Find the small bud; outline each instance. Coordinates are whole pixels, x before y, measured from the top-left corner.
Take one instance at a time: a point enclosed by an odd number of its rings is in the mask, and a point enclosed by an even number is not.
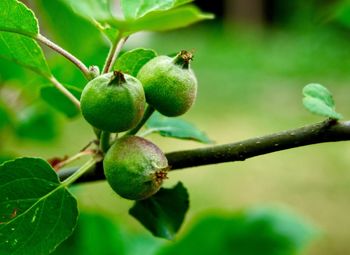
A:
[[[89,74],[91,78],[92,79],[93,79],[100,75],[100,71],[98,66],[92,65],[94,66],[90,66],[89,69]]]

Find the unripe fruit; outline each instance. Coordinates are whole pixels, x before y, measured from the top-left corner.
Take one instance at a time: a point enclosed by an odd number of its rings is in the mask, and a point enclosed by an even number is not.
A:
[[[176,57],[171,58],[167,56],[159,56],[151,60],[144,65],[138,73],[137,78],[140,80],[144,87],[147,102],[163,115],[171,117],[181,115],[188,111],[193,104],[195,100],[197,92],[197,80],[193,72],[189,67],[189,63],[192,59],[192,54],[182,50]]]
[[[129,75],[117,71],[101,75],[90,81],[83,90],[81,98],[81,108],[84,118],[93,126],[104,131],[115,132],[122,132],[133,128],[141,119],[144,113],[145,103],[145,97],[142,85],[137,79]]]
[[[136,200],[144,199],[156,193],[160,188],[169,168],[168,165],[167,159],[161,150],[156,145],[145,139],[135,136],[127,136],[119,139],[114,143],[105,155],[103,162],[104,173],[108,182],[114,191],[122,197],[127,199]]]

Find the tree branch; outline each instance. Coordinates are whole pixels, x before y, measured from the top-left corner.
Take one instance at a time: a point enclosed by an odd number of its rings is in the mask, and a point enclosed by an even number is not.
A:
[[[239,161],[243,161],[249,158],[274,152],[309,145],[320,143],[343,141],[350,140],[350,121],[343,122],[339,122],[330,119],[323,122],[295,129],[280,132],[264,136],[249,139],[234,143],[220,145],[197,149],[187,150],[168,153],[166,155],[172,171],[186,168],[219,163]],[[102,164],[96,166],[93,172],[89,173],[77,182],[86,182],[104,179],[103,173]],[[59,174],[61,179],[65,179],[74,172],[74,169],[68,169]]]
[[[323,122],[295,129],[280,132],[264,136],[253,138],[239,142],[205,148],[168,153],[167,156],[169,163],[173,170],[204,165],[238,161],[243,161],[249,158],[283,150],[320,143],[350,140],[350,121],[346,122],[338,123],[334,120],[327,120]]]

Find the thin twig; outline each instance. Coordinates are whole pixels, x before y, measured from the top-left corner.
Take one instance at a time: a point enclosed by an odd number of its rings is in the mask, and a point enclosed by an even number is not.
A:
[[[63,56],[78,67],[87,79],[89,80],[91,79],[89,70],[85,64],[76,57],[74,56],[70,53],[44,36],[40,34],[39,34],[34,38],[38,41],[42,43],[55,51]]]
[[[86,150],[92,145],[94,145],[92,144],[98,145],[99,141],[95,139],[91,141],[80,150],[80,152],[82,152]]]
[[[67,89],[53,76],[52,76],[47,79],[61,92],[79,109],[80,111],[80,101]]]
[[[96,164],[97,160],[95,159],[90,159],[90,160],[83,165],[83,166],[78,169],[70,176],[62,182],[62,185],[67,186],[68,186],[73,183],[88,171]]]
[[[106,62],[103,69],[103,73],[106,73],[110,72],[121,50],[128,38],[128,36],[126,37],[122,37],[122,33],[120,32],[115,42],[112,46],[110,50],[106,59]]]
[[[152,115],[155,111],[155,108],[149,105],[148,105],[146,109],[143,117],[139,123],[137,124],[138,125],[126,133],[126,135],[135,135],[143,126]]]
[[[97,152],[94,150],[84,150],[86,151],[82,151],[61,162],[57,164],[54,168],[59,171],[59,169],[60,169],[68,164],[69,164],[79,159],[84,156],[91,155],[93,155]]]
[[[166,154],[171,170],[175,170],[199,166],[228,162],[241,161],[254,157],[278,151],[309,145],[321,143],[342,141],[346,141],[350,140],[350,121],[342,122],[337,122],[333,120],[328,120],[323,122],[281,132],[228,144],[213,146],[198,149],[179,151]],[[78,180],[78,182],[89,182],[104,179],[102,165],[96,165],[96,169],[87,176]],[[63,179],[74,173],[75,169],[70,169],[70,172],[66,171],[64,174],[59,176]]]

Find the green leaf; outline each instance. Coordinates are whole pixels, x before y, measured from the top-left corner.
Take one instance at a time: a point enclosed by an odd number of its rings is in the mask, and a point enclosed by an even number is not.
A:
[[[52,251],[64,240],[70,235],[75,227],[78,213],[76,200],[59,181],[57,175],[47,162],[38,158],[20,158],[13,161],[9,161],[0,166],[0,210],[1,214],[0,235],[0,254],[4,254],[19,255],[24,254],[29,255],[48,254]]]
[[[61,112],[67,116],[68,118],[72,118],[75,117],[80,114],[80,110],[78,109],[77,108],[75,104],[59,91],[58,91],[56,87],[52,86],[48,86],[41,88],[40,93],[41,97],[50,105],[57,110]],[[82,90],[79,89],[75,87],[69,86],[65,86],[79,101]]]
[[[111,19],[113,16],[111,11],[112,3],[113,5],[113,0],[60,0],[72,8],[74,12],[75,12],[85,18],[92,21],[98,21],[102,20]]]
[[[45,77],[49,77],[51,74],[40,46],[31,37],[35,37],[38,33],[38,27],[37,20],[31,10],[27,8],[24,4],[15,0],[2,0],[0,3],[0,57],[14,62],[27,68]]]
[[[108,21],[113,25],[120,28],[126,34],[130,34],[135,33],[139,31],[163,31],[185,27],[197,22],[204,20],[213,18],[213,14],[202,13],[199,9],[194,6],[189,5],[172,9],[165,11],[158,11],[152,12],[138,19],[134,20],[121,21],[115,20]]]
[[[190,255],[194,254],[209,255],[216,254],[227,255],[231,254],[240,255],[292,255],[299,254],[305,247],[316,235],[316,231],[300,219],[291,214],[279,211],[275,209],[251,209],[234,215],[226,216],[208,216],[195,224],[189,232],[182,240],[179,240],[171,246],[166,247],[163,251],[156,254],[167,255]]]
[[[119,31],[117,27],[111,25],[110,22],[112,20],[117,20],[112,13],[112,8],[115,1],[111,0],[60,0],[65,4],[73,10],[76,14],[89,21],[93,25],[101,32],[112,42],[114,42],[117,35]]]
[[[16,33],[25,34],[31,36],[37,35],[39,30],[36,18],[31,10],[27,8],[24,4],[16,0],[0,0],[0,31],[14,32]]]
[[[14,62],[27,68],[44,77],[49,77],[51,76],[49,68],[47,64],[43,53],[40,47],[33,39],[17,34],[5,32],[0,32],[0,57]]]
[[[204,143],[212,143],[212,142],[205,133],[197,129],[194,125],[179,118],[173,118],[165,117],[157,112],[147,121],[146,126],[149,129],[145,133],[152,133],[156,132],[165,137],[170,137],[188,140],[192,140]]]
[[[12,123],[11,116],[10,112],[8,108],[4,103],[0,101],[0,131],[7,126]]]
[[[153,196],[145,200],[136,201],[133,207],[128,212],[134,217],[154,235],[160,237],[168,239],[173,239],[175,235],[180,228],[185,217],[185,215],[189,207],[189,196],[186,189],[180,181],[174,188],[170,189],[162,188]]]
[[[343,116],[335,111],[335,104],[332,95],[328,89],[323,86],[319,84],[310,84],[304,87],[303,92],[304,97],[303,99],[303,103],[306,109],[315,114],[334,119],[341,119]]]
[[[137,254],[148,255],[153,255],[166,240],[157,239],[146,233],[138,233],[126,231],[123,225],[123,222],[116,222],[116,220],[111,217],[107,217],[99,212],[84,212],[84,211],[79,214],[78,224],[72,236],[71,236],[56,249],[53,255],[133,255]],[[104,234],[93,235],[90,233],[102,233]]]
[[[345,26],[349,27],[350,25],[350,5],[349,1],[345,0],[346,1],[342,1],[336,2],[338,3],[333,6],[334,7],[332,11],[332,15],[331,19],[333,19],[337,21]]]
[[[141,17],[151,12],[156,11],[163,11],[171,9],[176,7],[193,1],[194,0],[150,0],[146,1],[140,0],[121,0],[121,4],[122,10],[126,19],[136,19]]]
[[[0,74],[0,83],[4,83],[3,84],[7,81],[12,80],[16,80],[25,79],[25,77],[27,77],[26,69],[19,66],[15,63],[12,61],[10,61],[0,57],[0,66],[2,67],[6,66],[6,68],[2,68]]]
[[[319,84],[309,84],[305,86],[303,90],[303,95],[306,97],[310,97],[317,98],[324,102],[327,106],[331,107],[335,107],[335,104],[331,93],[328,89],[323,86]]]
[[[197,7],[188,5],[182,6],[183,5],[192,1],[193,0],[168,0],[162,1],[156,0],[144,1],[134,0],[128,1],[126,0],[122,2],[123,9],[127,20],[121,20],[113,16],[111,12],[111,0],[104,1],[102,0],[91,0],[87,1],[83,0],[60,0],[68,5],[79,15],[91,22],[113,42],[118,31],[122,31],[124,36],[144,30],[151,31],[164,31],[184,27],[199,21],[213,18],[214,15],[202,13]]]
[[[14,154],[6,152],[0,152],[0,165],[7,161],[11,160],[17,157],[14,156]]]
[[[114,70],[118,70],[136,77],[139,71],[142,67],[146,63],[153,58],[157,56],[156,52],[150,49],[137,48],[129,51],[120,56],[116,62],[114,66]]]
[[[34,105],[25,109],[20,113],[18,121],[16,128],[16,133],[19,137],[33,140],[42,141],[50,141],[57,137],[58,133],[58,124],[54,116],[51,111],[41,105]]]
[[[123,238],[124,234],[118,226],[109,218],[103,216],[103,215],[95,213],[86,213],[80,213],[78,223],[73,235],[60,245],[53,255],[67,254],[78,255],[109,255],[113,254],[120,255],[125,254],[125,246]],[[92,234],[93,233],[104,233],[102,234]]]
[[[93,63],[96,65],[102,65],[108,52],[108,46],[104,43],[100,33],[93,24],[79,15],[78,15],[66,4],[61,1],[36,0],[36,6],[41,15],[41,21],[45,23],[45,27],[56,42],[62,47],[74,55],[83,58],[84,62],[89,63]],[[68,73],[75,71],[84,83],[86,81],[78,70],[74,68],[65,68],[67,74],[63,74],[66,80],[69,80],[73,85],[72,79]],[[65,67],[66,67],[66,60],[63,61]],[[53,64],[58,64],[56,60]],[[58,78],[63,76],[57,75]],[[51,65],[51,68],[56,67]],[[84,42],[82,43],[76,43],[78,42]]]
[[[303,99],[303,103],[306,109],[315,114],[326,117],[338,120],[338,119],[342,119],[344,117],[342,115],[334,111],[334,109],[328,106],[321,100],[317,98],[310,97],[306,97]]]

